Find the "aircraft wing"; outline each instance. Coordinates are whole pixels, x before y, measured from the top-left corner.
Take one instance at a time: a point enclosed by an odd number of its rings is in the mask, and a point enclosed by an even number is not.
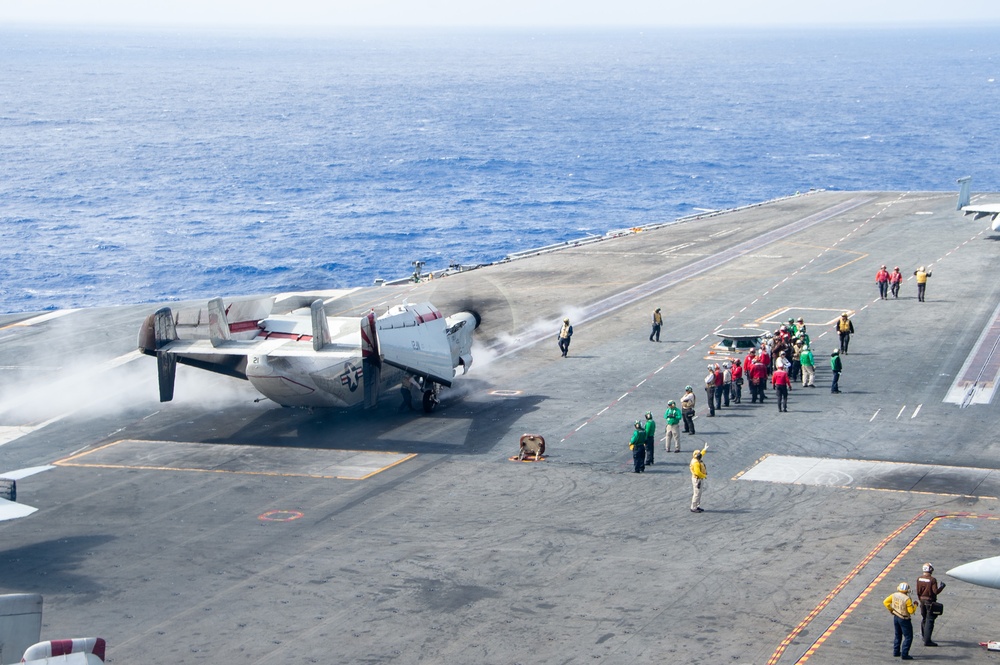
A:
[[[975,215],[975,219],[977,220],[987,216],[991,217],[991,228],[995,231],[1000,230],[1000,221],[997,220],[1000,215],[1000,203],[991,203],[971,205],[971,176],[965,176],[957,180],[961,187],[957,204],[957,209],[961,211],[966,215]]]
[[[968,205],[961,208],[961,210],[965,215],[974,215],[976,220],[986,217],[990,217],[992,231],[1000,230],[1000,221],[997,220],[1000,215],[1000,203],[994,204]]]

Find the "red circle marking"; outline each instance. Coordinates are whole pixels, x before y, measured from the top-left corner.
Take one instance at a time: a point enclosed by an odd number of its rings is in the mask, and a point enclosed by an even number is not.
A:
[[[258,519],[264,521],[271,521],[286,522],[295,520],[304,517],[304,513],[292,510],[271,510],[259,515]]]

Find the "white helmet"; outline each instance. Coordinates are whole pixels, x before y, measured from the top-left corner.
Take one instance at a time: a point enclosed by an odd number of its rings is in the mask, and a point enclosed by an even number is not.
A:
[[[907,582],[903,582],[898,585],[897,590],[904,593],[909,593],[910,589],[910,587]]]
[[[929,573],[933,572],[934,569],[931,563],[925,563],[922,567],[922,571],[925,573]]]

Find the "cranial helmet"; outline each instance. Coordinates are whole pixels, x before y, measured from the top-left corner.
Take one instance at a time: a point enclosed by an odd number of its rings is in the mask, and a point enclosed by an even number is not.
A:
[[[696,450],[692,452],[692,457],[696,459],[700,459],[702,454],[700,450]]]
[[[685,391],[693,391],[693,387],[689,385],[688,384],[685,388]]]
[[[675,406],[676,404],[677,403],[673,400],[669,400],[668,402],[668,406]]]
[[[651,420],[653,417],[651,412],[646,412],[645,417],[647,420]]]
[[[922,567],[922,571],[925,573],[929,573],[933,572],[934,569],[931,563],[925,563]]]
[[[909,593],[910,589],[910,587],[907,582],[903,582],[898,585],[897,590],[904,593]]]
[[[637,429],[641,429],[642,427],[639,421],[637,420],[636,422],[635,420],[634,427]]]

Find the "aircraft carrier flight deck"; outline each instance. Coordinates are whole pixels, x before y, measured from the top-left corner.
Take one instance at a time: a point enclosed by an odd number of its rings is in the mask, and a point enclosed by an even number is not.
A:
[[[1000,637],[994,611],[996,592],[946,578],[944,570],[995,554],[1000,535],[1000,449],[996,437],[1000,326],[999,233],[956,210],[956,192],[816,192],[563,247],[435,279],[323,293],[329,316],[358,316],[402,303],[432,302],[444,315],[469,309],[480,315],[471,369],[444,392],[434,413],[400,412],[398,390],[387,391],[373,410],[284,408],[259,396],[245,381],[180,366],[173,402],[158,401],[156,360],[136,351],[137,330],[157,304],[0,317],[0,472],[49,465],[55,468],[18,480],[17,501],[39,509],[28,517],[0,522],[0,592],[44,595],[43,639],[103,636],[110,663],[644,663],[824,664],[891,661],[892,621],[881,602],[903,580],[913,585],[927,560],[947,583],[933,650],[916,641],[910,653],[919,660],[977,660],[987,655],[977,643]],[[730,358],[715,331],[745,328],[772,330],[798,316],[805,321],[818,364],[815,390],[793,385],[786,413],[745,398],[709,418],[702,386],[707,364]],[[690,384],[696,388],[696,436],[681,434],[682,454],[664,452],[663,411]],[[635,475],[627,443],[634,423],[649,410],[658,420],[656,464]],[[831,394],[829,360],[838,343],[833,322],[847,311],[857,329],[843,363],[839,394]],[[707,444],[708,481],[699,515],[691,512],[690,452]],[[899,299],[880,300],[874,275],[883,263],[905,275]],[[546,438],[542,462],[510,461],[526,432]],[[575,326],[568,357],[561,357],[555,339],[564,316]],[[931,270],[925,302],[918,302],[912,274],[921,265]],[[648,341],[650,314],[659,306],[665,318],[660,343]]]

